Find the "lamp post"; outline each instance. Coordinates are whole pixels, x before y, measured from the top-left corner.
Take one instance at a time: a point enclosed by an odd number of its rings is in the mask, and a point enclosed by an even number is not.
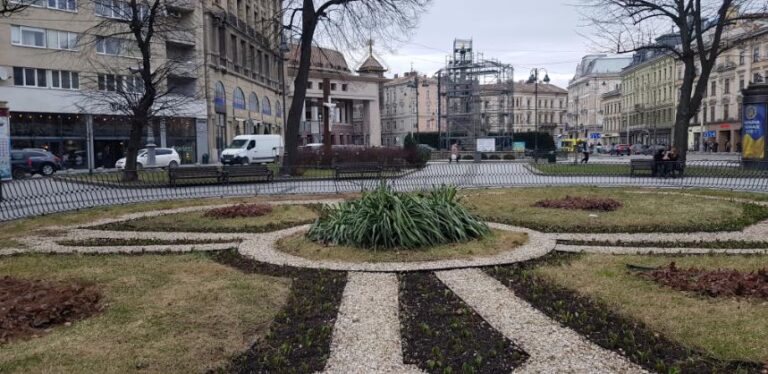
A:
[[[287,125],[286,120],[286,103],[285,66],[286,56],[290,51],[286,38],[285,33],[289,28],[283,25],[283,32],[280,33],[280,42],[279,46],[280,60],[279,58],[280,66],[281,85],[282,99],[282,112],[281,110],[282,118],[282,135],[284,136]],[[283,170],[284,174],[288,172],[288,170]],[[282,155],[281,159],[284,159],[284,155]]]
[[[419,77],[417,72],[412,72],[414,79],[413,81],[408,83],[407,87],[415,89],[415,100],[416,130],[417,135],[420,133],[419,124],[419,119],[420,121],[419,114]]]
[[[534,99],[535,103],[534,112],[535,125],[534,148],[534,152],[537,153],[538,151],[539,126],[538,111],[538,91],[539,75],[542,70],[544,72],[544,76],[541,81],[547,85],[550,81],[546,69],[540,68],[533,68],[531,71],[530,76],[527,82],[529,84],[534,83]]]

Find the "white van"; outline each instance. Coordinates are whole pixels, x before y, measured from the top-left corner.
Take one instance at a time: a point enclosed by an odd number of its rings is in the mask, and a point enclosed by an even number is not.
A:
[[[235,137],[231,144],[221,153],[221,162],[226,165],[229,164],[239,164],[246,165],[252,163],[261,163],[278,162],[283,148],[282,137],[279,135],[240,135]]]

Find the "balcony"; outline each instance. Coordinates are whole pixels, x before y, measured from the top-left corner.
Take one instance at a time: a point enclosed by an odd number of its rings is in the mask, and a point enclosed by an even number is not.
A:
[[[737,67],[736,63],[729,61],[727,61],[717,65],[715,69],[718,73],[724,72],[726,71],[735,69]]]
[[[173,66],[169,74],[169,75],[182,78],[196,79],[198,75],[198,68],[194,61],[173,60]]]
[[[195,9],[195,0],[166,0],[166,6],[169,11],[173,11],[185,13],[193,12]]]
[[[168,43],[172,43],[176,45],[183,46],[194,47],[197,43],[196,37],[194,33],[195,32],[183,30],[172,30],[174,31],[169,31],[166,40]]]

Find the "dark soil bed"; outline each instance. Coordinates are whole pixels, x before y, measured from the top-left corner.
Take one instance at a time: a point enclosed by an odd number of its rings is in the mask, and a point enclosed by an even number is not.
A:
[[[417,272],[400,274],[400,314],[404,359],[406,364],[413,364],[430,373],[494,373],[509,372],[523,363],[529,357],[525,352],[493,328],[452,292],[432,273]]]
[[[5,276],[0,279],[0,344],[21,338],[42,334],[52,327],[73,322],[87,318],[100,312],[102,308],[100,301],[102,297],[100,292],[94,286],[71,283],[50,282],[41,280],[28,280]]]
[[[525,263],[486,268],[485,271],[513,290],[516,295],[524,299],[551,318],[576,331],[601,347],[615,351],[627,357],[633,362],[649,370],[662,373],[762,373],[768,368],[759,363],[716,360],[700,352],[687,348],[664,337],[662,333],[653,331],[642,323],[611,311],[609,307],[601,303],[580,295],[575,292],[555,285],[533,274],[531,269],[541,264],[556,264],[566,262],[580,255],[556,253]]]
[[[92,239],[74,240],[68,240],[58,241],[57,244],[65,246],[99,247],[102,246],[140,246],[163,245],[199,245],[210,244],[233,243],[240,242],[240,239],[232,239],[228,240],[222,239],[182,239],[170,240],[148,239],[136,239],[130,238],[126,239],[112,238],[90,238]]]
[[[583,246],[627,247],[637,247],[641,248],[645,247],[662,248],[693,248],[716,249],[763,249],[768,248],[768,241],[745,241],[741,240],[731,241],[722,241],[718,240],[712,241],[694,241],[690,242],[668,241],[616,241],[594,240],[557,240],[557,244]]]
[[[292,292],[285,307],[276,317],[266,337],[253,345],[249,350],[234,358],[229,365],[216,371],[224,373],[312,373],[324,370],[329,354],[333,328],[346,282],[346,272],[303,269],[266,264],[242,257],[234,249],[210,254],[218,262],[241,270],[248,273],[258,273],[292,278]]]
[[[273,210],[272,206],[267,204],[239,204],[235,205],[212,209],[205,212],[203,216],[218,219],[245,217],[253,217],[262,216],[269,213]]]
[[[587,197],[567,196],[561,199],[552,199],[540,200],[533,204],[534,207],[563,209],[576,210],[601,211],[607,212],[617,210],[624,205],[619,201],[614,199],[601,197]]]
[[[747,273],[728,269],[706,270],[697,268],[679,269],[673,261],[666,267],[650,271],[637,273],[641,277],[680,291],[688,291],[712,297],[748,297],[759,298],[768,300],[768,271],[764,268],[757,271]]]

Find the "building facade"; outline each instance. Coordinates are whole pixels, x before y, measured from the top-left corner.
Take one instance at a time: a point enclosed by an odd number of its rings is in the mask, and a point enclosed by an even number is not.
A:
[[[300,125],[299,144],[303,145],[323,142],[323,125],[324,81],[328,80],[330,87],[330,100],[333,105],[330,116],[331,144],[338,145],[380,146],[382,137],[380,113],[380,85],[384,82],[383,74],[385,70],[372,55],[357,69],[357,74],[353,73],[349,67],[345,58],[341,52],[325,48],[313,47],[304,111],[304,116]],[[289,82],[293,82],[300,57],[298,46],[294,46],[288,61],[287,72]],[[290,85],[287,92],[287,101],[291,102],[293,89]]]
[[[546,132],[553,136],[559,136],[565,133],[565,126],[567,118],[568,98],[568,91],[554,85],[541,83],[537,85],[523,81],[508,85],[483,85],[481,92],[481,118],[494,134],[525,132]],[[511,92],[507,93],[507,87]]]
[[[125,10],[120,14],[112,2],[109,6],[96,1],[70,0],[37,1],[20,14],[0,19],[0,46],[5,53],[0,54],[0,100],[10,102],[12,148],[44,148],[60,157],[67,168],[113,167],[116,160],[123,156],[130,127],[127,117],[114,114],[122,112],[117,107],[102,104],[96,105],[93,97],[113,97],[119,93],[137,93],[144,88],[141,80],[129,70],[137,66],[137,54],[129,39],[99,36],[90,33],[97,25],[126,16]],[[171,59],[179,62],[180,69],[171,70],[159,85],[186,103],[183,108],[159,112],[156,121],[146,127],[142,143],[146,144],[149,134],[159,146],[177,148],[183,163],[194,163],[200,159],[199,145],[207,145],[207,139],[199,137],[196,128],[206,120],[205,104],[199,94],[203,81],[199,76],[197,68],[202,60],[202,31],[192,26],[201,23],[203,8],[198,2],[168,2],[167,11],[172,13],[179,26],[177,34],[157,37],[152,62],[156,67]]]
[[[638,52],[634,55],[632,63],[622,71],[622,78],[621,89],[624,112],[625,133],[623,139],[628,139],[629,144],[650,144],[668,145],[672,143],[672,130],[674,126],[677,101],[678,97],[675,85],[675,69],[676,63],[673,55],[649,49]]]
[[[210,146],[208,152],[213,160],[218,160],[218,156],[235,136],[243,134],[282,134],[284,125],[284,78],[281,53],[279,49],[280,39],[281,2],[277,0],[203,0],[204,10],[203,28],[205,36],[205,72],[199,79],[204,80],[207,112],[207,124],[198,128],[198,132],[204,132]]]
[[[587,138],[590,133],[603,133],[602,94],[618,89],[621,84],[621,72],[633,59],[629,57],[611,57],[604,55],[589,55],[582,58],[582,60],[577,66],[575,76],[568,84],[568,107],[566,131],[570,137],[581,138]]]
[[[604,94],[601,97],[601,109],[603,117],[603,131],[600,142],[605,145],[614,144],[627,143],[627,135],[625,122],[622,113],[623,108],[622,103],[622,91],[621,86]]]
[[[396,74],[394,78],[383,83],[382,88],[382,104],[381,108],[382,126],[382,145],[389,146],[403,146],[404,138],[410,133],[437,133],[438,91],[438,84],[437,79],[429,78],[425,75],[421,75],[417,72],[408,72],[401,76]]]

